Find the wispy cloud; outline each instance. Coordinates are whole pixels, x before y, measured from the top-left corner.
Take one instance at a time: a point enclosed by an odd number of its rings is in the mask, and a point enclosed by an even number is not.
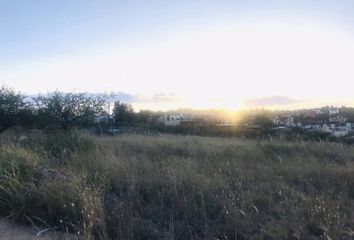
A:
[[[115,92],[117,93],[112,93],[111,101],[115,101],[118,100],[122,102],[134,104],[134,103],[143,104],[151,104],[170,103],[175,103],[177,102],[182,98],[172,93],[160,93],[152,95],[131,94],[123,92]]]
[[[162,103],[160,102],[167,103],[173,103],[179,101],[181,98],[178,96],[172,93],[164,94],[165,93],[161,93],[157,94],[156,93],[153,97],[152,95],[152,101],[155,103]]]
[[[280,106],[284,106],[296,104],[304,103],[308,101],[308,100],[299,99],[295,99],[290,97],[284,96],[269,96],[271,97],[267,97],[250,99],[245,100],[245,105],[248,107],[263,107]]]

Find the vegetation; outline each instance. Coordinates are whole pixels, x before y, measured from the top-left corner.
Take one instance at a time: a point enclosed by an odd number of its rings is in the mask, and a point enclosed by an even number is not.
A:
[[[88,96],[84,93],[63,93],[58,91],[44,96],[42,95],[34,99],[36,104],[35,105],[37,117],[42,125],[56,128],[67,129],[74,127],[83,126],[88,126],[94,122],[95,116],[103,111],[103,107],[106,102],[106,98],[103,96],[95,96],[97,97]]]
[[[183,125],[171,127],[156,123],[159,114],[149,111],[134,112],[131,105],[116,101],[112,119],[104,112],[107,96],[94,96],[84,93],[68,93],[56,92],[31,99],[3,86],[0,90],[0,183],[0,214],[18,221],[58,230],[71,232],[83,239],[313,239],[353,239],[354,199],[354,145],[346,145],[342,143],[352,144],[354,140],[352,136],[340,139],[332,139],[326,134],[316,133],[303,137],[300,129],[280,134],[272,129],[273,124],[265,112],[252,118],[255,129],[242,129],[236,126]],[[97,124],[101,133],[113,127],[128,128],[133,132],[148,133],[155,136],[131,135],[121,135],[115,138],[82,134],[78,129],[95,127],[95,119],[102,116],[104,121]],[[229,138],[180,136],[190,134],[202,136],[220,136]],[[160,135],[161,132],[181,135]],[[51,131],[38,131],[33,128]],[[353,109],[343,109],[349,112]]]
[[[284,140],[244,140],[232,138],[218,138],[171,136],[149,136],[127,135],[114,138],[89,136],[73,131],[46,135],[27,133],[25,137],[12,132],[5,132],[0,139],[0,213],[20,221],[72,232],[86,239],[353,239],[354,199],[354,148],[339,143],[319,142],[288,142]]]
[[[9,88],[1,87],[0,90],[0,133],[6,129],[10,128],[19,124],[25,125],[27,119],[26,117],[30,111],[27,104],[26,104],[22,95]]]
[[[157,135],[162,133],[171,134],[223,137],[238,137],[255,139],[264,138],[285,138],[289,140],[323,141],[331,141],[354,144],[354,137],[353,132],[339,138],[327,132],[309,130],[301,127],[278,128],[271,119],[278,113],[262,109],[243,111],[233,114],[219,110],[201,110],[183,109],[187,115],[205,117],[196,118],[190,121],[186,120],[175,126],[164,125],[164,117],[167,113],[178,114],[172,111],[162,112],[157,112],[146,110],[134,111],[132,105],[116,101],[111,113],[109,100],[113,95],[81,93],[66,93],[58,91],[35,97],[30,97],[7,87],[1,87],[0,92],[0,133],[8,129],[40,130],[46,132],[61,130],[84,129],[92,133],[112,135],[119,133],[146,133],[150,135]],[[315,118],[310,114],[311,110],[303,112],[294,119],[305,124],[325,124],[329,116],[328,111],[329,107],[324,107],[321,114],[317,114]],[[343,119],[352,119],[354,108],[343,107],[339,110],[343,113]],[[287,115],[291,112],[283,111],[280,115]]]
[[[58,91],[34,97],[27,96],[8,87],[4,86],[0,88],[0,133],[8,129],[16,129],[20,128],[25,129],[58,130],[66,130],[82,128],[93,130],[95,129],[100,132],[116,127],[125,127],[156,128],[155,120],[161,115],[148,110],[142,110],[138,112],[134,112],[133,107],[129,104],[123,103],[119,101],[115,101],[111,119],[109,115],[107,107],[109,96],[104,94],[72,93],[66,93]]]
[[[107,96],[103,95],[90,96],[89,94],[83,93],[65,93],[57,91],[46,95],[41,95],[30,100],[25,100],[26,96],[21,93],[16,92],[12,89],[7,87],[2,87],[0,90],[0,133],[10,128],[20,127],[28,129],[34,128],[45,129],[69,129],[81,127],[90,127],[94,122],[96,115],[103,112],[107,100]]]
[[[116,101],[114,104],[113,115],[114,119],[117,124],[126,124],[134,122],[136,119],[134,111],[132,105],[123,103],[119,102],[121,101]]]

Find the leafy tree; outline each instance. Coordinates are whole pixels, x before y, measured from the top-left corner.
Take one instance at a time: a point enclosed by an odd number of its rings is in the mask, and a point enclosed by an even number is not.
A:
[[[114,120],[116,124],[126,124],[134,122],[136,118],[132,105],[124,103],[119,102],[121,101],[116,101],[114,105],[113,114]]]
[[[345,116],[346,117],[347,117],[349,122],[354,122],[354,108],[350,107],[342,107],[340,110],[341,115]]]
[[[274,126],[273,122],[265,115],[257,115],[255,118],[253,123],[257,125],[259,125],[263,128],[269,128]]]
[[[136,115],[136,121],[140,123],[146,124],[150,123],[155,119],[157,118],[154,113],[153,111],[147,110],[140,110]]]
[[[48,94],[45,96],[42,95],[34,99],[36,103],[37,113],[39,124],[46,127],[50,126],[56,128],[68,129],[75,126],[87,126],[94,122],[95,115],[102,112],[107,99],[105,95],[94,96],[90,96],[85,93],[65,93],[57,91],[56,92]]]
[[[0,88],[0,132],[2,132],[7,129],[17,125],[20,124],[21,120],[22,120],[21,116],[25,116],[25,114],[28,109],[28,107],[24,100],[24,96],[20,93],[15,92],[13,89],[4,86]]]

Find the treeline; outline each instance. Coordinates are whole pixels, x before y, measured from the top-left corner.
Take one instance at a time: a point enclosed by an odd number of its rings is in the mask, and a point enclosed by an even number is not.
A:
[[[158,118],[164,115],[164,113],[160,112],[156,112],[149,110],[140,110],[139,112],[135,112],[131,104],[123,103],[119,101],[115,101],[113,110],[112,115],[112,120],[114,124],[114,125],[119,126],[131,125],[132,126],[143,126],[147,127],[147,125],[151,126],[155,123]]]
[[[39,95],[35,97],[29,97],[8,87],[4,86],[0,88],[0,132],[10,128],[18,127],[25,128],[50,129],[60,129],[67,130],[73,128],[85,128],[95,126],[101,123],[99,116],[106,116],[108,121],[102,121],[114,126],[121,125],[126,125],[136,123],[145,123],[151,121],[152,116],[152,112],[148,111],[142,111],[135,113],[131,105],[119,102],[115,102],[112,116],[107,112],[106,107],[110,96],[103,94],[95,95],[84,93],[66,93],[57,91],[43,95]]]

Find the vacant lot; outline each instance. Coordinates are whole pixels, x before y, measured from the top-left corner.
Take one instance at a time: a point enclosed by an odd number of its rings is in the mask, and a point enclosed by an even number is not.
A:
[[[45,135],[17,134],[2,134],[0,143],[0,213],[19,222],[70,232],[85,239],[353,239],[354,232],[354,148],[337,143],[315,142],[287,142],[278,140],[256,141],[228,138],[213,138],[170,136],[145,136],[95,137],[73,132]]]

